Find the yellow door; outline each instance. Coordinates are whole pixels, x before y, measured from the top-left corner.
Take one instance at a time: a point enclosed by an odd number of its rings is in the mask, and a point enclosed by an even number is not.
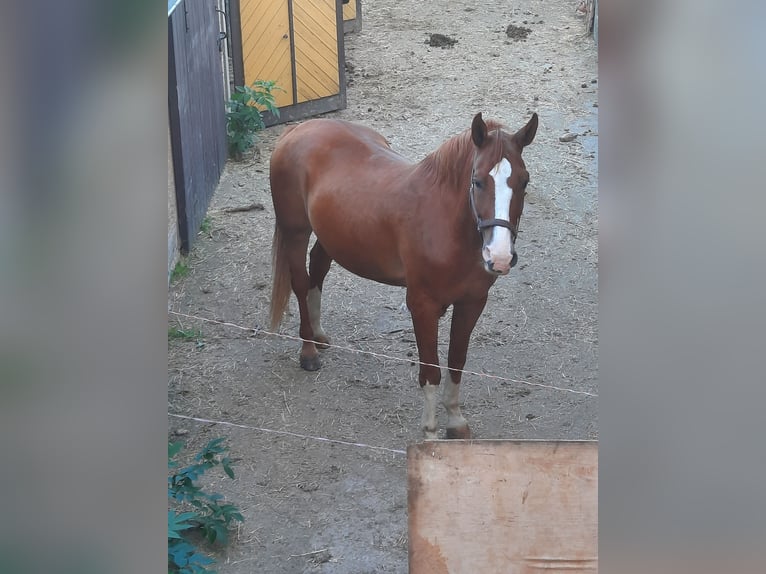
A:
[[[362,13],[361,0],[347,0],[343,5],[343,9],[342,13],[343,19],[343,27],[344,33],[357,32],[361,30],[362,26]]]
[[[245,80],[245,84],[249,86],[256,80],[274,80],[283,91],[275,91],[277,107],[294,104],[292,72],[289,11],[287,0],[240,0],[240,12],[242,36],[242,52]]]
[[[343,5],[343,18],[344,22],[347,21],[356,19],[356,0],[351,0]]]
[[[240,17],[244,81],[249,86],[256,80],[273,80],[285,92],[275,91],[277,107],[283,108],[341,94],[341,78],[339,54],[338,17],[336,0],[240,0]],[[339,100],[345,105],[345,91]]]
[[[335,0],[293,0],[295,58],[297,103],[314,100],[339,93],[338,46],[338,36],[336,6]]]

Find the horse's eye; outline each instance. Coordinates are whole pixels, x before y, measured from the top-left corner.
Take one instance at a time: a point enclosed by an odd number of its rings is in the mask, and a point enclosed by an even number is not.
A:
[[[479,180],[474,180],[473,183],[474,187],[478,189],[482,189],[483,185],[481,181]]]

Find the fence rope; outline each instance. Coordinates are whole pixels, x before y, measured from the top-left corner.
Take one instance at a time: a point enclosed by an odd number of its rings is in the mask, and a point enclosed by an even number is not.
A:
[[[258,431],[269,434],[288,436],[292,437],[336,444],[382,451],[398,454],[405,455],[406,451],[403,450],[352,442],[310,435],[305,435],[288,431],[283,431],[230,422],[207,419],[172,413],[168,413],[169,416],[209,424],[213,424]]]
[[[207,318],[169,310],[168,313],[176,316],[238,329],[257,335],[261,334],[301,342],[311,342],[303,338],[285,334],[273,332],[257,327],[246,327],[230,322]],[[490,374],[460,369],[451,369],[465,374],[518,384],[598,398],[598,394],[585,391],[532,382]],[[373,356],[379,358],[409,363],[416,363],[420,365],[441,368],[441,365],[423,362],[409,358],[405,358],[333,344],[328,344],[327,347],[358,354]]]

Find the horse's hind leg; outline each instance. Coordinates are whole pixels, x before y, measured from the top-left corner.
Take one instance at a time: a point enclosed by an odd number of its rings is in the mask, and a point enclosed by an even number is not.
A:
[[[332,260],[320,242],[317,240],[310,252],[309,275],[309,288],[307,299],[309,318],[317,345],[318,349],[324,349],[328,347],[329,340],[321,325],[321,302],[323,282],[330,268]]]
[[[299,334],[303,341],[300,356],[300,366],[304,369],[310,371],[317,371],[321,365],[315,341],[315,334],[311,323],[309,301],[310,280],[305,261],[310,235],[310,231],[291,236],[290,238],[285,237],[286,252],[291,278],[291,285],[298,302],[300,318],[300,325]]]

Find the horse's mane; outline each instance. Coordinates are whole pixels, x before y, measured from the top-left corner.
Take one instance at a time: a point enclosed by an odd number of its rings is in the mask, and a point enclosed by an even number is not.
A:
[[[445,141],[445,142],[421,161],[418,167],[434,184],[449,184],[457,186],[468,185],[467,173],[471,168],[474,147],[471,134],[471,127]],[[489,131],[505,128],[502,124],[489,119],[486,123]],[[500,145],[500,138],[496,138],[498,145]]]
[[[294,125],[289,125],[285,127],[285,128],[281,133],[278,138],[278,141],[282,139],[289,133],[299,125],[300,124],[292,124]]]

